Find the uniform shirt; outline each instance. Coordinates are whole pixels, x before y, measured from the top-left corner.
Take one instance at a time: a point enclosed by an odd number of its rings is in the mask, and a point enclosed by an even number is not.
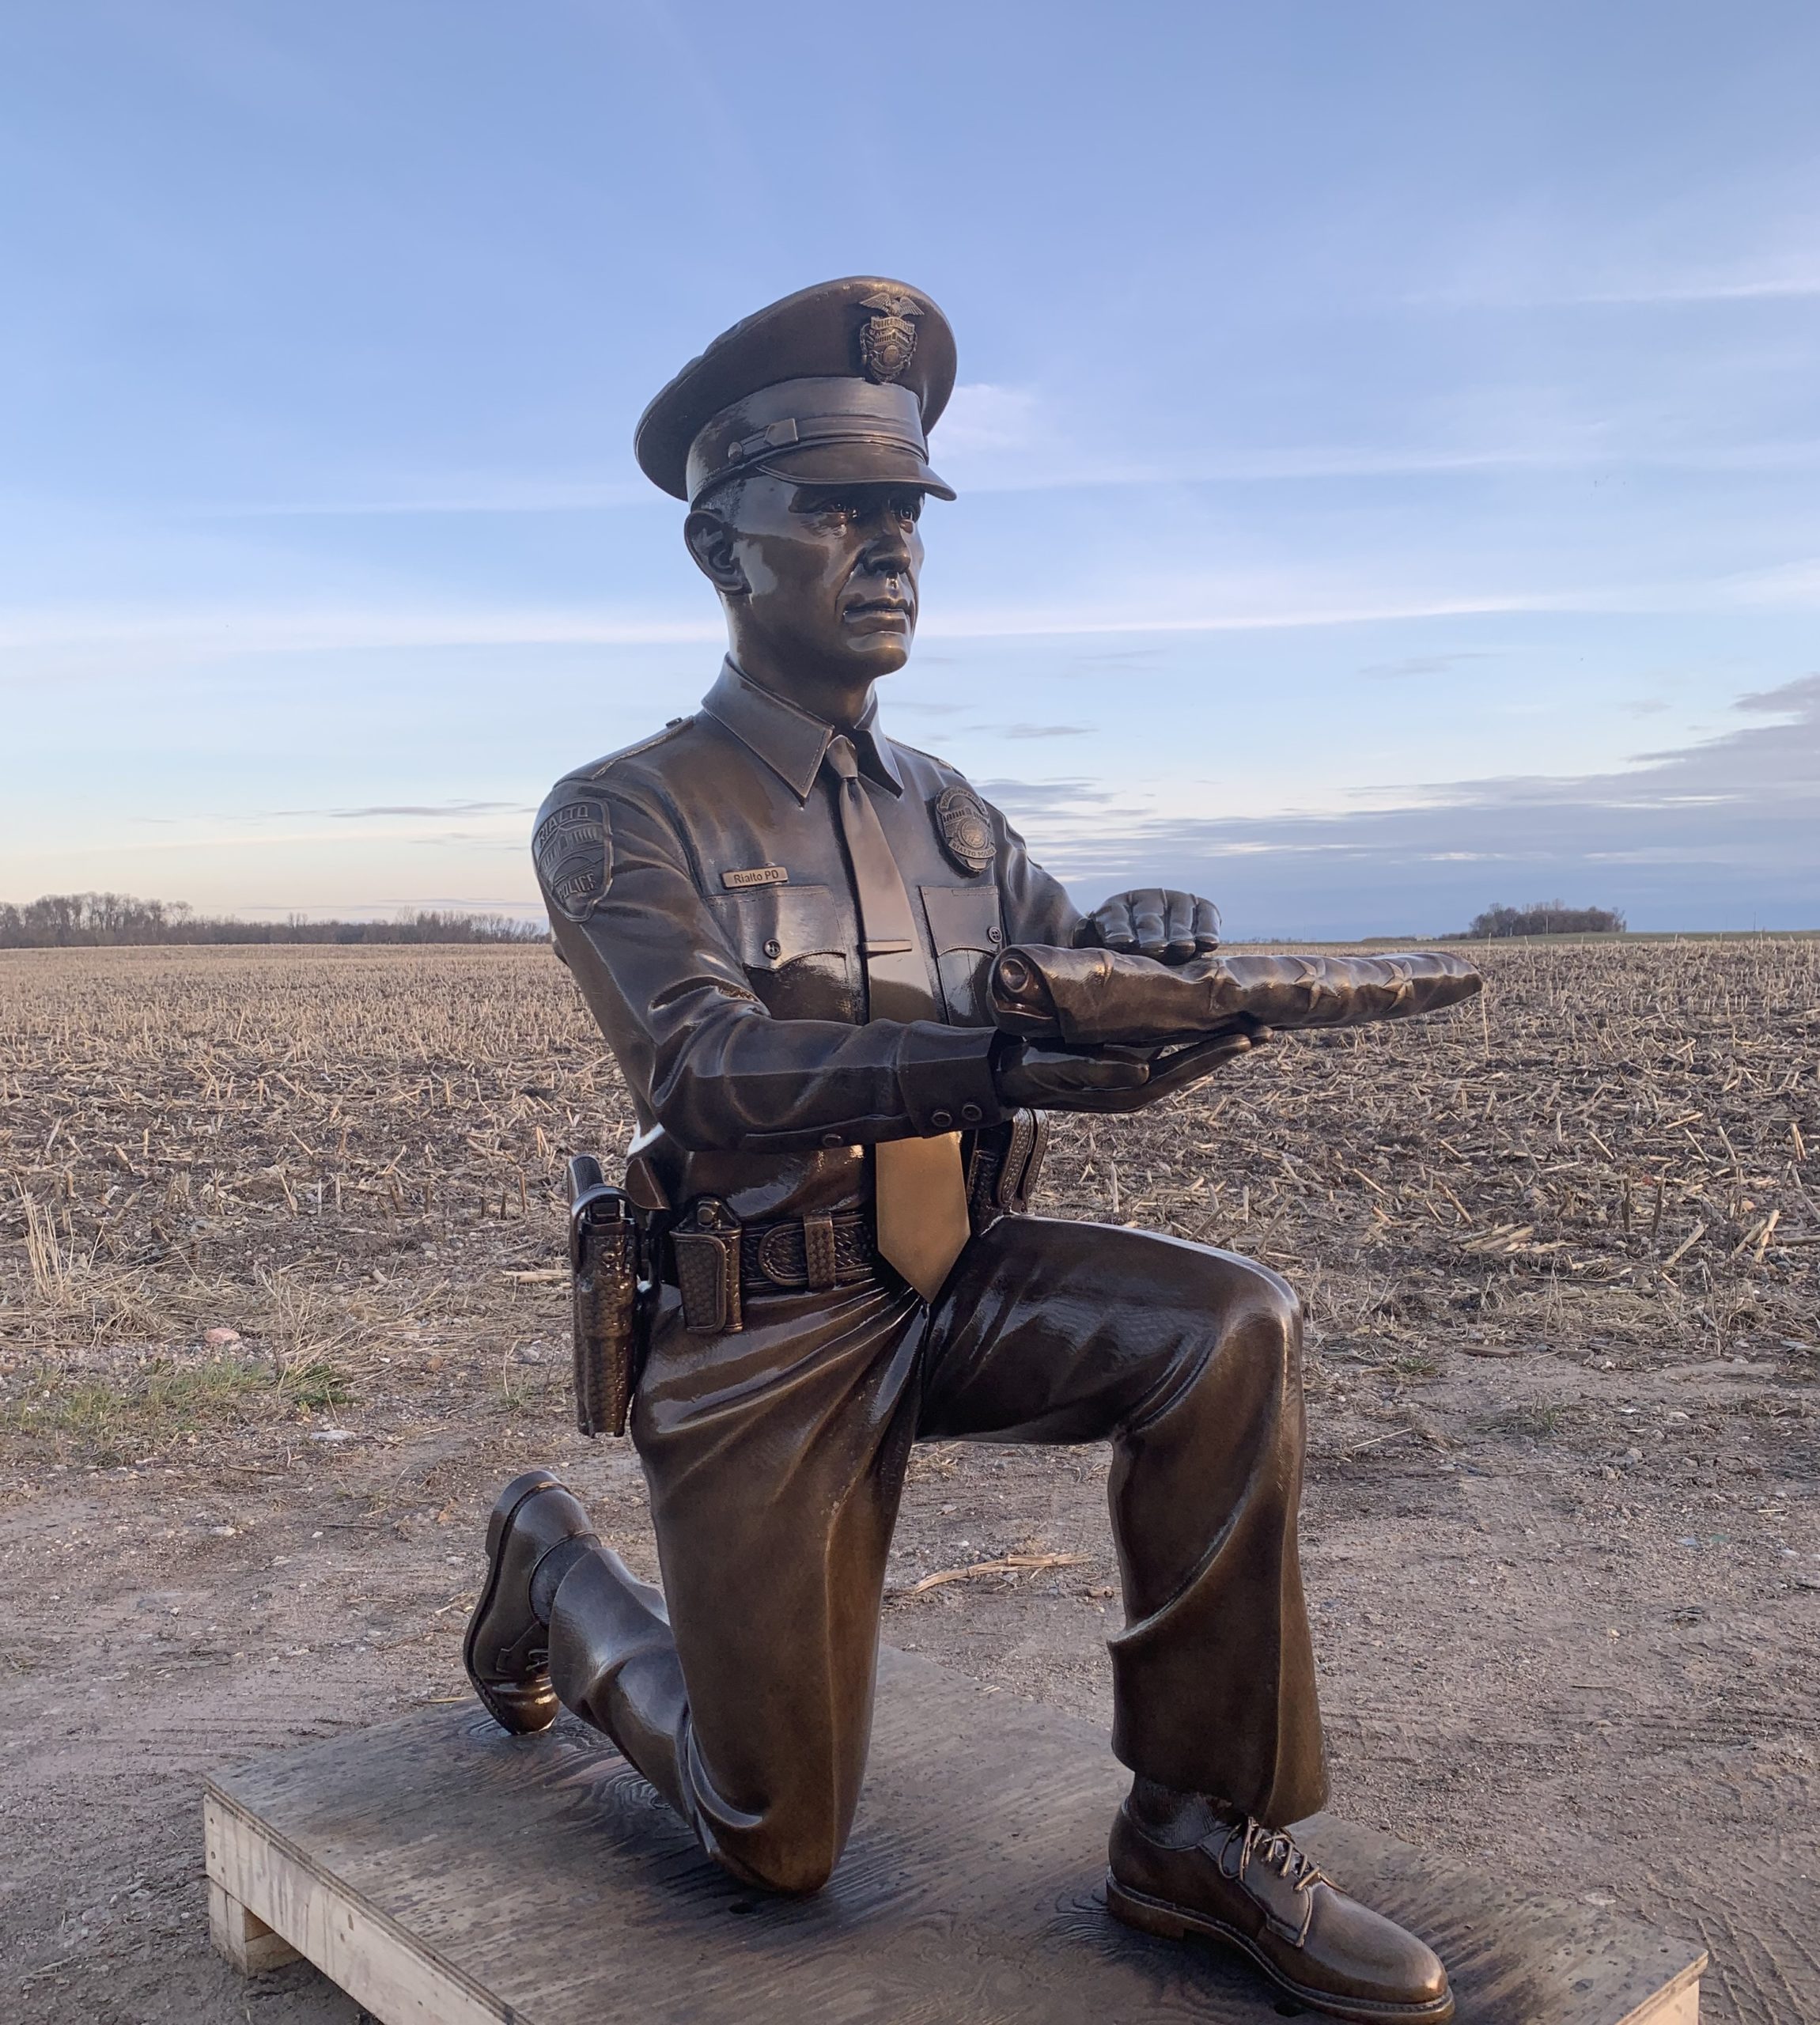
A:
[[[674,1206],[713,1194],[748,1221],[863,1206],[871,1199],[869,1144],[998,1122],[985,982],[991,959],[1008,941],[1069,945],[1082,922],[1064,888],[1031,861],[1017,834],[946,763],[880,733],[875,700],[852,733],[863,782],[907,889],[940,1020],[868,1021],[858,907],[826,751],[838,729],[759,686],[728,661],[698,715],[564,778],[540,809],[533,848],[558,949],[575,977],[629,1084],[646,1153]]]

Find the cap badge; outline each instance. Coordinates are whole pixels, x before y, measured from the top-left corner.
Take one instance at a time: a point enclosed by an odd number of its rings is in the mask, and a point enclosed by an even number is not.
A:
[[[861,363],[869,380],[885,384],[896,381],[910,365],[918,339],[914,320],[923,314],[922,307],[914,297],[881,290],[862,299],[860,306],[873,312],[859,327],[859,346]]]
[[[987,807],[970,788],[959,784],[945,789],[935,802],[933,812],[941,842],[948,856],[962,871],[977,875],[985,871],[997,854]]]

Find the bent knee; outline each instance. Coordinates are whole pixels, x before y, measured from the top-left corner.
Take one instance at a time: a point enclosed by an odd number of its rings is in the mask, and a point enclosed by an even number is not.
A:
[[[1299,1352],[1303,1334],[1304,1308],[1299,1296],[1286,1281],[1266,1267],[1253,1266],[1253,1281],[1247,1290],[1247,1302],[1261,1317],[1260,1326],[1266,1327],[1293,1353]]]
[[[1245,1357],[1276,1363],[1288,1381],[1299,1378],[1303,1333],[1303,1307],[1294,1289],[1279,1275],[1250,1260],[1224,1259],[1228,1274],[1221,1288],[1220,1336],[1225,1346],[1242,1346]],[[1230,1275],[1237,1270],[1236,1285]]]
[[[725,1865],[744,1881],[766,1891],[785,1896],[807,1896],[822,1890],[831,1876],[841,1853],[838,1847],[794,1841],[781,1838],[762,1835],[742,1839],[736,1854],[727,1850],[717,1851]]]
[[[834,1858],[819,1859],[789,1862],[779,1866],[773,1874],[767,1874],[760,1879],[765,1888],[780,1895],[807,1897],[821,1891],[831,1879],[834,1867]]]
[[[793,1806],[770,1807],[726,1838],[714,1853],[726,1867],[752,1886],[782,1895],[802,1896],[815,1893],[828,1882],[844,1849],[850,1823],[830,1795],[825,1804],[799,1800]]]
[[[1244,1328],[1294,1345],[1300,1341],[1304,1312],[1299,1296],[1287,1281],[1267,1266],[1234,1252],[1198,1248],[1198,1271],[1178,1289],[1183,1308],[1216,1319],[1222,1334]]]

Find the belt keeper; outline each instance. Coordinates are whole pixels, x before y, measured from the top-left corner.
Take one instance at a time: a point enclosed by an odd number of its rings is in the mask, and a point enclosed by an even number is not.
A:
[[[803,1219],[807,1284],[811,1291],[828,1291],[838,1285],[838,1266],[833,1217],[830,1212],[808,1213]]]

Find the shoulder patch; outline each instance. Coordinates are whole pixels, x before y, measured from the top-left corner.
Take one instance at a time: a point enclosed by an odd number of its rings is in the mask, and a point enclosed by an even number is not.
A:
[[[979,797],[969,786],[956,784],[946,788],[933,803],[933,815],[943,847],[952,861],[962,870],[975,876],[986,870],[997,853],[988,811]]]
[[[578,924],[586,920],[606,894],[612,868],[612,841],[609,817],[603,801],[570,789],[554,797],[534,835],[533,854],[539,876],[551,900],[567,918]]]
[[[595,780],[602,778],[616,764],[672,740],[691,727],[694,721],[693,716],[672,720],[664,729],[576,770],[576,778]]]

